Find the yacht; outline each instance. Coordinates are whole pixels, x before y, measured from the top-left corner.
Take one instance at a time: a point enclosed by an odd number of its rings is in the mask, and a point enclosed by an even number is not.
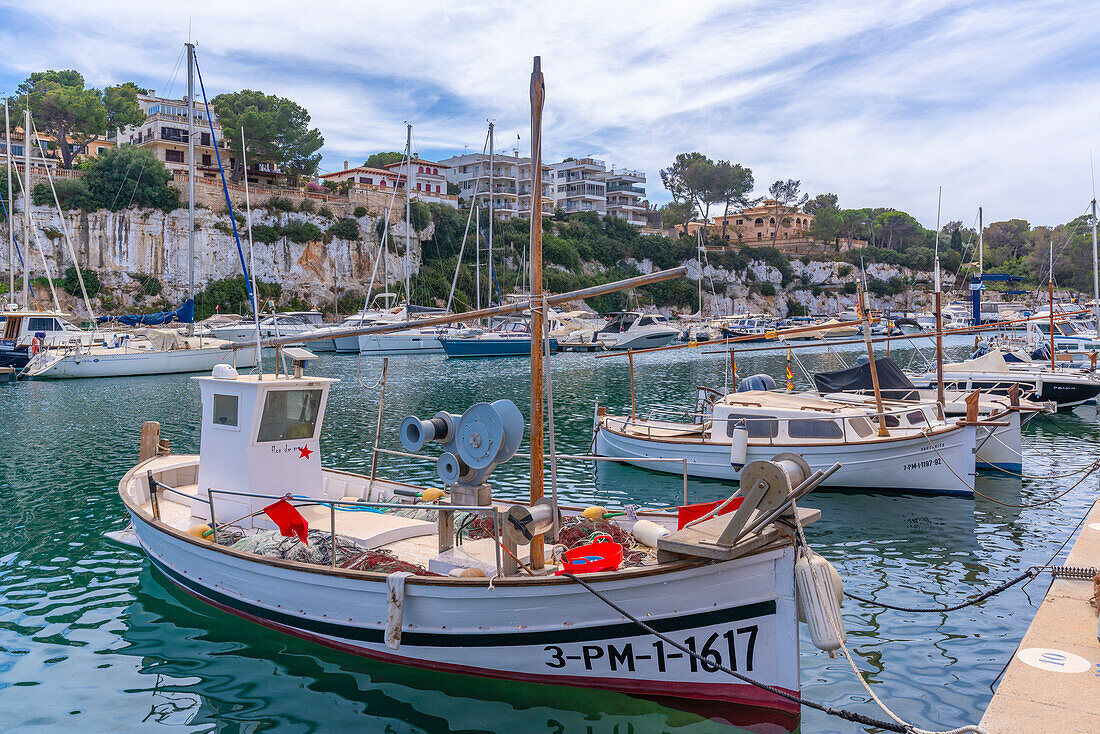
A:
[[[746,342],[768,341],[776,338],[777,323],[775,319],[761,315],[745,315],[734,318],[725,326],[721,330],[723,337]]]
[[[38,351],[50,347],[77,344],[90,345],[94,342],[103,340],[105,334],[83,331],[69,321],[67,315],[53,311],[26,311],[9,307],[0,312],[0,367],[11,367],[22,369]]]
[[[679,335],[679,330],[670,325],[667,318],[659,314],[650,314],[634,311],[623,311],[609,314],[611,320],[594,336],[605,348],[611,350],[645,349],[666,346],[675,341]]]
[[[314,331],[317,327],[312,323],[299,316],[279,313],[261,318],[259,324],[259,332],[262,339],[276,338],[308,333]],[[256,340],[257,328],[255,319],[245,318],[233,323],[210,328],[210,335],[214,338],[237,342],[247,342]]]

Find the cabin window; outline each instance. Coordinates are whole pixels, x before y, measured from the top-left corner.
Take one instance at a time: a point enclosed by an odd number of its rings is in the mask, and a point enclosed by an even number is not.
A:
[[[238,427],[238,409],[239,397],[235,395],[214,394],[213,399],[213,422],[215,425],[228,427]]]
[[[907,414],[907,418],[910,425],[917,425],[921,424],[925,422],[925,417],[923,412],[918,410],[919,411],[913,411]]]
[[[59,330],[54,319],[50,318],[34,317],[30,317],[28,323],[28,332],[49,331]]]
[[[315,434],[322,393],[320,389],[311,390],[273,390],[267,393],[257,438],[257,442],[262,442],[311,438]]]
[[[843,432],[839,424],[835,420],[807,419],[793,419],[788,422],[787,428],[789,437],[794,438],[825,439],[839,439],[843,437]]]
[[[755,418],[741,414],[729,414],[726,418],[726,435],[732,438],[734,429],[743,423],[748,432],[749,438],[775,438],[778,434],[778,423],[777,419]]]
[[[872,431],[871,425],[867,419],[862,417],[858,417],[849,419],[849,423],[857,435],[862,438],[865,438],[871,435]]]
[[[639,322],[639,326],[644,326],[653,325],[653,319],[650,317],[643,317]]]

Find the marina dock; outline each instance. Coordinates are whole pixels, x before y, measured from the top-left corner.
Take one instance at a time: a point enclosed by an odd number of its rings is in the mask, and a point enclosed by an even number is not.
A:
[[[1092,581],[1059,579],[1054,580],[1025,635],[981,721],[982,728],[1003,734],[1043,731],[1074,732],[1100,732],[1100,646],[1098,642],[1097,609],[1093,604],[1094,585]],[[1100,503],[1094,503],[1065,564],[1074,567],[1100,567]]]

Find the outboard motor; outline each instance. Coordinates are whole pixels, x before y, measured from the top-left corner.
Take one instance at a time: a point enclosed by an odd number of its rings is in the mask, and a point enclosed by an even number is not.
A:
[[[738,385],[737,392],[757,391],[764,391],[773,390],[777,387],[775,381],[770,375],[764,374],[757,374],[742,379]]]

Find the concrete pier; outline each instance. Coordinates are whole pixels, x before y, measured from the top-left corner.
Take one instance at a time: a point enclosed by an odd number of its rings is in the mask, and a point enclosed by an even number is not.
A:
[[[998,734],[1045,732],[1100,732],[1100,643],[1097,638],[1098,611],[1091,601],[1094,593],[1093,582],[1056,579],[1048,591],[1009,666],[981,721],[982,728]],[[1100,504],[1095,502],[1064,565],[1079,567],[1100,567]]]

